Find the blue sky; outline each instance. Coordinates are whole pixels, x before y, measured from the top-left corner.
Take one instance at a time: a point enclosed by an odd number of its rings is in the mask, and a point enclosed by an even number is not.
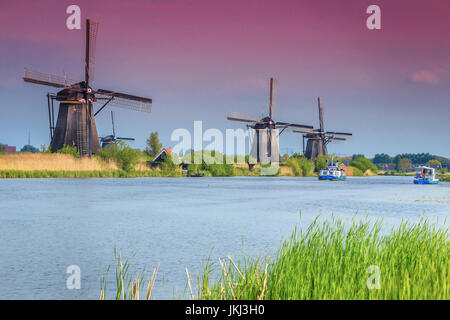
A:
[[[382,11],[382,30],[367,30],[365,9],[371,1],[349,1],[339,5],[332,1],[287,1],[281,5],[275,1],[267,1],[260,5],[254,1],[206,2],[199,0],[186,4],[176,1],[168,3],[159,1],[125,2],[109,1],[106,9],[103,1],[78,1],[84,18],[88,16],[99,21],[95,88],[111,89],[153,98],[153,112],[149,114],[115,108],[117,135],[136,137],[133,147],[144,148],[149,132],[158,131],[164,146],[174,146],[169,137],[176,128],[193,129],[193,120],[203,120],[203,128],[243,128],[244,124],[225,120],[229,111],[260,115],[268,109],[269,79],[272,75],[279,80],[278,104],[275,120],[318,125],[317,96],[323,97],[326,130],[349,131],[355,135],[345,144],[329,144],[329,151],[342,155],[361,153],[371,156],[382,152],[392,154],[426,152],[449,157],[450,83],[450,7],[448,1],[379,1]],[[0,142],[21,147],[27,143],[29,130],[32,145],[49,144],[48,119],[45,94],[53,89],[22,82],[23,67],[60,75],[65,71],[72,78],[82,78],[82,31],[68,31],[65,27],[67,1],[43,1],[38,4],[20,1],[3,1],[0,19]],[[301,136],[285,130],[280,139],[280,153],[301,151]],[[105,112],[96,118],[99,135],[109,134],[111,130],[109,112]],[[402,10],[407,4],[410,11]]]

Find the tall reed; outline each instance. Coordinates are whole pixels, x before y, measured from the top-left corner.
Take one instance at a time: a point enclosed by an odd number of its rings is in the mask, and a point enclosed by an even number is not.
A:
[[[349,226],[340,219],[333,218],[320,223],[316,219],[305,231],[296,229],[288,240],[284,241],[274,260],[262,259],[253,259],[236,264],[229,258],[228,266],[221,260],[222,273],[219,279],[210,281],[201,280],[205,284],[199,292],[200,299],[349,299],[450,299],[449,273],[450,269],[449,256],[448,228],[440,228],[424,219],[414,224],[404,221],[384,236],[381,232],[381,221],[371,223],[365,220],[353,220]],[[378,272],[379,284],[374,278]]]
[[[445,225],[439,227],[424,218],[415,223],[404,221],[386,233],[381,232],[382,222],[354,218],[349,224],[340,219],[333,217],[324,221],[315,220],[306,230],[296,228],[288,239],[284,241],[275,257],[253,258],[244,258],[236,262],[229,256],[222,258],[215,264],[208,259],[201,272],[197,273],[197,287],[186,268],[190,299],[247,299],[251,300],[268,299],[276,300],[283,299],[450,299],[449,273],[450,269],[449,255],[448,229]],[[116,299],[125,286],[117,284]],[[128,279],[126,287],[130,290],[132,281]],[[140,278],[136,278],[137,283],[141,283]],[[131,297],[129,293],[123,297]]]

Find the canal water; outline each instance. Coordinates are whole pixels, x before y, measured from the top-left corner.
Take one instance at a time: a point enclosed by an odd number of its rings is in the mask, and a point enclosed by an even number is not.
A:
[[[319,181],[315,178],[238,177],[228,178],[148,178],[126,179],[24,179],[0,180],[0,299],[99,299],[101,278],[114,262],[114,248],[131,261],[131,270],[146,268],[148,277],[156,266],[160,266],[153,295],[158,299],[186,296],[186,267],[194,278],[207,257],[218,264],[218,258],[230,255],[236,258],[243,256],[274,255],[282,239],[287,238],[295,226],[306,227],[318,214],[323,220],[333,215],[349,220],[358,212],[358,216],[366,215],[371,219],[383,218],[385,230],[405,219],[414,221],[424,215],[443,224],[450,215],[450,182],[432,186],[412,184],[412,177],[380,177],[349,178],[346,182]],[[66,283],[70,274],[66,273],[68,266],[78,266],[81,273],[81,289],[68,290]],[[113,298],[110,291],[114,284],[114,274],[111,270],[107,278],[107,298]]]

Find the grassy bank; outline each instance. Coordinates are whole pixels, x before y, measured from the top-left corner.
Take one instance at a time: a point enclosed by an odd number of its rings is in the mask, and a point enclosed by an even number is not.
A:
[[[83,171],[61,170],[0,170],[0,179],[36,178],[125,178],[148,177],[177,177],[182,176],[181,171],[146,170],[134,170],[130,171],[118,170],[87,170]]]
[[[450,182],[450,174],[441,174],[439,177],[440,181],[443,182]]]
[[[306,230],[295,230],[289,239],[283,242],[275,258],[248,258],[235,262],[230,256],[219,260],[218,265],[208,261],[201,272],[193,279],[186,268],[187,280],[186,287],[192,299],[380,299],[450,299],[449,273],[450,269],[449,256],[448,229],[440,227],[423,220],[416,223],[404,222],[400,225],[391,229],[389,233],[381,235],[381,222],[372,223],[366,220],[356,221],[346,224],[341,220],[333,218],[323,222],[314,221]],[[144,285],[143,275],[136,278],[130,277],[130,263],[119,261],[116,266],[116,285],[114,297],[118,299],[139,298],[139,290],[144,291],[146,297],[150,298],[157,272],[156,268],[148,285]],[[107,298],[103,286],[101,298]],[[219,273],[218,279],[213,277]]]
[[[119,168],[114,164],[116,163],[103,161],[95,157],[91,158],[76,158],[73,156],[68,154],[50,153],[15,153],[17,154],[1,155],[0,158],[0,170],[5,171],[5,170],[36,171],[44,170],[59,171],[93,171],[114,170]]]

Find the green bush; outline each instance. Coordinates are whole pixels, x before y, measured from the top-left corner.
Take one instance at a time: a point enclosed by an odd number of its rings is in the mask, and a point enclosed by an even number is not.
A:
[[[307,176],[312,176],[315,168],[314,162],[308,159],[304,156],[301,156],[299,160],[299,164],[302,174],[302,176],[306,177]]]
[[[304,177],[313,175],[314,169],[315,167],[314,162],[308,159],[304,156],[303,155],[299,156],[293,155],[293,157],[288,158],[284,161],[284,165],[292,169],[294,176],[302,176]]]
[[[357,168],[364,173],[368,170],[370,170],[375,173],[378,171],[376,166],[368,159],[364,157],[358,157],[350,163],[351,166]]]
[[[235,171],[233,165],[226,163],[226,156],[222,154],[215,151],[205,150],[199,151],[192,152],[183,156],[182,161],[191,163],[188,167],[188,175],[194,175],[200,173],[206,176],[235,176]],[[213,163],[209,164],[205,162],[205,158],[210,159],[212,163],[214,160],[218,160],[222,161],[222,164],[218,163]],[[192,163],[196,160],[197,157],[197,162],[201,157],[201,163],[196,164]]]
[[[284,163],[287,167],[291,168],[292,172],[293,172],[294,176],[302,176],[302,173],[300,168],[299,161],[297,158],[289,158],[285,160]]]
[[[36,153],[40,151],[39,149],[31,145],[25,145],[25,147],[24,145],[20,151],[21,152],[25,152]]]
[[[315,161],[315,168],[316,172],[320,172],[320,170],[323,170],[327,168],[328,166],[328,162],[327,164],[328,157],[324,155],[318,155]]]
[[[359,168],[351,166],[353,171],[353,176],[363,176],[363,174],[362,170],[359,169]]]
[[[177,165],[172,161],[172,157],[170,154],[166,154],[164,161],[161,163],[160,167],[162,170],[166,170],[170,172],[171,171],[175,170],[177,167]]]
[[[43,153],[51,153],[51,148],[49,144],[49,146],[43,145],[41,145],[40,148],[40,152]]]
[[[115,144],[112,144],[101,149],[97,152],[97,156],[106,161],[113,160],[119,168],[123,170],[128,172],[134,169],[135,166],[141,157],[142,155],[140,150],[134,149],[125,144],[123,141],[119,141]]]
[[[80,156],[78,150],[76,146],[73,146],[63,145],[63,147],[57,151],[57,153],[66,154],[72,155],[73,156],[77,158]]]

